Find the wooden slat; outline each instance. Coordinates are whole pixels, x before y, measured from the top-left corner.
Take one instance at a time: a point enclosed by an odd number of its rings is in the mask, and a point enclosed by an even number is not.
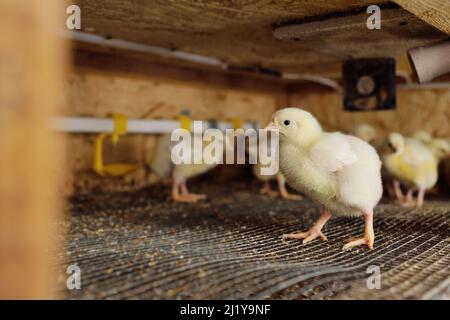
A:
[[[450,34],[450,0],[393,0],[400,6],[414,14],[421,19],[432,25],[443,32]]]
[[[239,66],[261,66],[287,72],[313,73],[328,77],[339,76],[341,63],[350,57],[397,56],[412,47],[425,45],[443,39],[446,35],[410,13],[387,0],[323,0],[231,1],[225,0],[209,1],[153,1],[151,4],[145,1],[111,0],[78,0],[83,16],[82,25],[83,31],[128,41],[194,53],[216,58],[228,64]],[[352,17],[360,22],[355,26],[342,29],[338,32],[322,32],[319,36],[306,38],[299,41],[280,41],[273,36],[272,26],[290,21],[314,22],[334,25],[339,28],[339,17]],[[367,18],[366,7],[372,4],[379,4],[382,9],[382,30],[367,30],[366,23]],[[385,14],[389,8],[396,8],[398,12],[403,12],[404,20],[394,19],[387,20]]]
[[[62,40],[49,35],[56,29],[55,21],[64,21],[65,15],[64,1],[54,0],[49,1],[33,0],[1,0],[0,5],[0,148],[1,152],[0,167],[0,299],[34,299],[51,298],[50,284],[57,278],[49,269],[49,255],[54,248],[57,235],[55,228],[58,206],[55,195],[61,152],[59,140],[47,128],[48,117],[55,111],[60,100],[61,86],[63,76],[62,69],[65,52]]]

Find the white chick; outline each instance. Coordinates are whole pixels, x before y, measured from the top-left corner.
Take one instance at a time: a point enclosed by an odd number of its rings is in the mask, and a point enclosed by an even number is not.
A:
[[[376,130],[370,125],[366,123],[361,123],[353,128],[350,132],[350,134],[359,138],[369,143],[370,143],[376,139],[377,135]]]
[[[304,239],[303,244],[319,237],[326,241],[326,236],[320,231],[331,216],[331,212],[341,215],[348,215],[363,216],[365,223],[365,230],[364,237],[350,241],[344,245],[343,250],[360,245],[367,245],[371,250],[374,244],[373,217],[373,209],[380,200],[382,193],[381,172],[381,162],[375,149],[367,143],[358,138],[340,133],[325,133],[316,119],[309,113],[303,110],[295,108],[286,108],[275,113],[267,129],[279,132],[280,136],[280,168],[290,185],[321,205],[321,215],[318,221],[307,231],[283,235],[283,239]]]
[[[399,182],[408,187],[407,202],[413,200],[413,191],[417,189],[419,190],[416,202],[416,206],[421,207],[423,204],[426,190],[430,189],[436,184],[438,176],[438,163],[435,157],[428,148],[418,141],[414,139],[405,139],[400,133],[391,133],[388,137],[387,149],[383,150],[383,156],[382,156],[384,167],[389,174],[394,178],[396,192],[402,192],[397,190],[399,187]],[[397,196],[402,199],[402,194]]]
[[[353,128],[350,132],[350,135],[356,136],[358,138],[370,144],[375,148],[378,153],[385,141],[385,139],[379,135],[374,127],[369,124],[365,123],[361,123]]]
[[[192,202],[194,203],[207,197],[205,194],[195,194],[189,192],[186,181],[190,178],[200,175],[216,167],[219,162],[219,158],[223,155],[217,155],[212,159],[202,159],[205,160],[200,164],[173,164],[171,157],[171,152],[173,145],[170,139],[170,134],[159,136],[156,146],[156,151],[151,163],[151,167],[154,173],[163,178],[167,178],[170,177],[172,181],[172,187],[171,196],[173,201],[180,202]],[[204,140],[202,147],[203,151],[209,145]],[[216,160],[214,161],[208,161],[209,160]]]

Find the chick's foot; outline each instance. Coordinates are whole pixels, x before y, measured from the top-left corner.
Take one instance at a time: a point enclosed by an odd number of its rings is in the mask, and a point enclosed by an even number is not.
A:
[[[409,208],[411,208],[416,206],[416,201],[404,201],[400,202],[395,202],[398,204],[402,207]]]
[[[270,197],[275,197],[279,194],[277,192],[270,189],[270,186],[268,182],[265,182],[263,187],[260,190],[260,194],[269,196]]]
[[[174,185],[172,191],[172,197],[173,201],[178,202],[183,202],[194,203],[200,200],[206,199],[206,195],[202,194],[197,194],[189,193],[185,185],[181,185],[181,193],[179,192],[178,187],[177,185]]]
[[[326,242],[327,238],[321,231],[316,229],[317,228],[311,228],[311,229],[305,232],[298,232],[287,234],[283,234],[282,237],[283,240],[299,239],[303,239],[302,243],[305,244],[319,237]]]
[[[197,197],[193,197],[193,196],[189,194],[190,195],[180,195],[174,196],[172,197],[173,201],[177,202],[181,202],[194,203],[198,201],[199,199]]]
[[[319,237],[326,242],[327,238],[321,231],[326,222],[330,219],[331,215],[330,211],[322,207],[320,217],[314,225],[308,231],[304,232],[299,232],[287,234],[282,235],[282,239],[286,240],[287,239],[303,239],[303,245]]]
[[[364,237],[355,239],[348,242],[343,246],[342,250],[346,250],[355,247],[355,246],[366,245],[370,248],[368,249],[373,249],[374,245],[374,239],[375,237],[373,227],[373,210],[367,210],[369,211],[363,213],[363,217],[365,222],[365,230]]]
[[[172,193],[172,197],[174,201],[183,202],[187,202],[194,203],[200,200],[204,200],[208,197],[204,194],[198,194],[190,193],[187,187],[185,182],[184,182],[179,185],[175,184],[173,187]],[[181,195],[179,192],[178,188],[181,188]]]
[[[293,201],[298,200],[296,201],[301,200],[304,198],[300,195],[294,194],[290,194],[288,193],[286,194],[281,194],[281,196],[283,199],[290,200],[295,200]]]
[[[205,194],[196,194],[190,193],[188,194],[187,195],[187,196],[197,200],[197,201],[199,200],[203,200],[207,198],[207,195]]]
[[[368,249],[373,249],[373,247],[374,239],[372,238],[362,237],[364,238],[359,238],[352,240],[351,240],[344,245],[342,249],[343,250],[347,250],[354,247],[362,245],[366,245],[370,248]]]

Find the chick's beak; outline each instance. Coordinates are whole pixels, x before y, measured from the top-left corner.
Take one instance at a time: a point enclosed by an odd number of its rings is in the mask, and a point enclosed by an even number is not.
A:
[[[273,121],[271,121],[264,129],[264,130],[271,131],[277,131],[278,133],[279,129],[279,126]]]

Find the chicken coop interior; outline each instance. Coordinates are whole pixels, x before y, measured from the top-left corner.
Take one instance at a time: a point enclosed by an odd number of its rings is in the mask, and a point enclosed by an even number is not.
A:
[[[339,0],[217,1],[59,0],[1,0],[0,5],[0,149],[0,299],[267,299],[314,300],[355,299],[450,299],[450,2],[433,0]],[[260,175],[261,163],[251,163],[252,153],[246,144],[245,163],[177,164],[171,158],[170,132],[180,128],[192,135],[196,120],[215,130],[251,130],[280,135],[279,171],[271,175]],[[370,286],[374,269],[380,276],[379,288]],[[337,190],[330,197],[314,186]],[[306,165],[325,173],[317,176]]]

